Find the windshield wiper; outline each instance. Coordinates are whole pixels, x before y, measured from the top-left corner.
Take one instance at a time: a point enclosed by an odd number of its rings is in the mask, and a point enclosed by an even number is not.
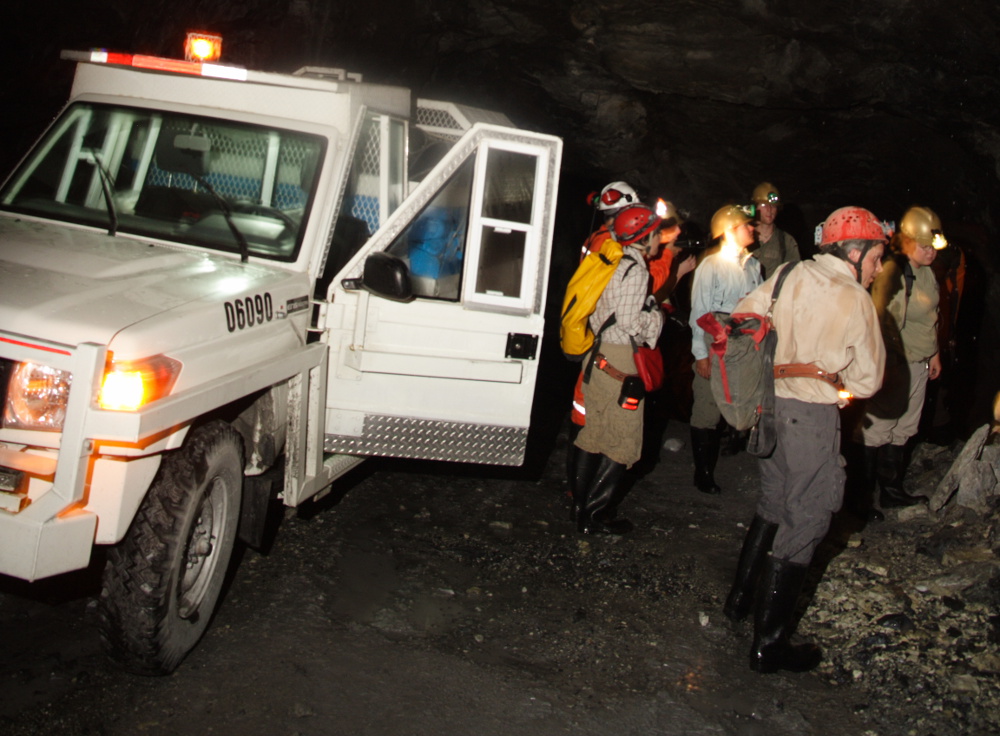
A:
[[[97,152],[93,150],[86,151],[92,159],[91,163],[95,165],[99,173],[104,198],[109,216],[110,224],[108,231],[109,236],[115,236],[119,225],[118,216],[112,192],[112,188],[114,183],[110,174]]]
[[[190,175],[201,185],[205,187],[215,200],[221,210],[227,224],[238,244],[242,263],[248,262],[249,250],[249,244],[245,236],[237,227],[232,218],[232,211],[228,202],[214,189],[209,182],[199,175],[191,173]]]

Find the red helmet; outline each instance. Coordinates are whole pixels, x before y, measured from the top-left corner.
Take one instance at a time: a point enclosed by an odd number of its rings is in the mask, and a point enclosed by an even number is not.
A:
[[[657,216],[654,210],[644,204],[636,204],[624,208],[616,215],[611,230],[615,240],[622,246],[626,246],[640,240],[657,229],[661,223],[661,218]]]
[[[844,241],[857,240],[887,242],[893,233],[893,227],[888,223],[878,220],[874,214],[867,209],[852,206],[838,209],[831,213],[823,223],[817,227],[816,243],[820,248]]]

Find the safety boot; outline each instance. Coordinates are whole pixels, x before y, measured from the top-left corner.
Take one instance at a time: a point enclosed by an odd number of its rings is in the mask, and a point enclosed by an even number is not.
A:
[[[733,584],[724,606],[723,611],[727,618],[734,622],[741,621],[746,618],[752,607],[754,594],[763,565],[771,549],[774,537],[778,528],[778,524],[768,522],[756,514],[747,532],[740,555]]]
[[[573,444],[570,448],[567,465],[568,477],[572,498],[572,521],[579,523],[587,498],[587,494],[602,456],[598,453],[590,453]]]
[[[929,501],[926,496],[916,496],[908,494],[903,487],[903,480],[905,473],[906,450],[905,445],[887,444],[877,448],[876,472],[881,489],[880,496],[880,507],[885,508],[899,508],[912,506]]]
[[[693,456],[695,465],[694,484],[699,491],[714,495],[721,493],[721,489],[714,480],[714,472],[719,454],[720,444],[719,432],[717,428],[701,428],[691,427],[691,435]]]
[[[848,478],[845,499],[845,504],[854,515],[867,522],[882,521],[886,518],[878,506],[878,487],[876,471],[878,448],[869,446],[856,442],[851,442],[845,446],[845,457],[847,458]]]
[[[727,425],[723,434],[720,450],[720,454],[725,457],[738,455],[742,451],[746,449],[749,435],[749,430],[737,430],[731,426]]]
[[[815,668],[822,659],[821,650],[814,643],[793,645],[789,641],[794,629],[794,617],[796,605],[809,567],[772,557],[766,559],[760,581],[754,615],[754,635],[749,660],[750,669],[759,673],[768,674],[783,670],[794,672],[804,672]]]
[[[578,519],[578,531],[584,534],[624,534],[632,530],[633,526],[628,520],[615,518],[623,489],[623,483],[627,469],[624,464],[614,462],[605,455],[600,454],[596,469],[587,490],[584,505]]]

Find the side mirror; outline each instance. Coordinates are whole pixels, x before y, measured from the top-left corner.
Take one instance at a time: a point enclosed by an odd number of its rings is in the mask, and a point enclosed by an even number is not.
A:
[[[361,283],[357,285],[356,280],[345,280],[344,287],[349,289],[361,287],[373,294],[380,297],[396,301],[405,302],[411,301],[414,297],[408,269],[404,261],[397,257],[385,252],[373,252],[365,260]],[[347,281],[353,282],[348,285]]]

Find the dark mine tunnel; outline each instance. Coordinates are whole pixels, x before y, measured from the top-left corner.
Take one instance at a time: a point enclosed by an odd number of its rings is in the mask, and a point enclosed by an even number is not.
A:
[[[461,2],[294,0],[35,0],[4,8],[0,182],[22,160],[67,102],[75,68],[59,52],[97,49],[176,58],[188,30],[222,35],[222,63],[288,75],[305,66],[343,68],[370,83],[408,88],[416,98],[446,100],[505,114],[518,128],[559,137],[563,145],[539,369],[524,469],[379,458],[351,471],[307,512],[271,507],[264,555],[238,546],[217,614],[195,653],[167,678],[133,677],[105,661],[93,631],[104,550],[85,568],[29,584],[0,574],[0,617],[9,643],[0,646],[0,685],[16,697],[0,699],[0,730],[11,734],[254,733],[548,733],[835,734],[988,734],[1000,730],[1000,560],[1000,453],[992,438],[1000,379],[1000,63],[1000,15],[994,0],[845,0],[834,4],[783,0],[473,0]],[[644,202],[672,201],[694,235],[704,236],[714,212],[726,204],[747,205],[758,182],[774,182],[784,203],[776,223],[796,239],[804,259],[817,254],[813,233],[833,210],[854,204],[896,224],[916,204],[937,212],[950,245],[938,256],[945,265],[963,263],[961,297],[942,307],[950,328],[941,378],[931,385],[905,479],[931,502],[917,514],[905,508],[879,524],[838,517],[817,555],[799,630],[836,651],[816,673],[751,678],[744,659],[749,630],[724,623],[721,606],[759,490],[756,460],[744,452],[720,459],[722,496],[708,497],[691,488],[689,350],[680,361],[686,386],[675,393],[650,460],[644,453],[624,504],[639,527],[623,540],[580,536],[570,522],[565,463],[576,365],[564,360],[558,348],[559,307],[583,243],[597,224],[587,196],[616,179],[630,183]],[[689,342],[690,277],[678,286],[673,332]],[[940,494],[974,476],[989,491],[958,508]],[[361,688],[340,702],[323,678]]]

